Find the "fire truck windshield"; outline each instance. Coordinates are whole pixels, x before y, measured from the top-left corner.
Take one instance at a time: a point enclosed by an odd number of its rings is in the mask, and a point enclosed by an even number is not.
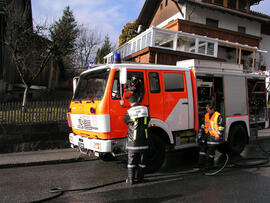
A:
[[[100,100],[103,98],[107,83],[108,78],[110,71],[110,69],[100,69],[102,70],[97,70],[86,73],[80,76],[80,77],[74,96],[73,100],[89,100],[93,101],[96,100]]]

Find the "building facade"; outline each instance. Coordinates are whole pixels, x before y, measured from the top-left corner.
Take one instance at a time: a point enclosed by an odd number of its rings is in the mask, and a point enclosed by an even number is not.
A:
[[[230,62],[244,65],[244,69],[248,72],[264,69],[270,66],[269,56],[270,50],[270,37],[268,28],[270,21],[270,17],[263,14],[251,11],[251,6],[260,2],[260,0],[146,0],[137,21],[137,26],[145,31],[119,48],[116,52],[120,52],[125,60],[146,63],[154,63],[175,65],[177,61],[185,59],[195,58]],[[110,61],[110,54],[107,59]]]

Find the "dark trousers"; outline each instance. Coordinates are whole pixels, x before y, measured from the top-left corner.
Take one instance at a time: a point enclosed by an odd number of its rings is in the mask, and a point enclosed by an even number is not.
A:
[[[199,167],[203,168],[212,167],[214,165],[215,151],[217,146],[215,145],[208,145],[207,143],[207,139],[202,142],[199,143],[199,148],[200,146],[199,153]]]
[[[132,180],[136,179],[135,178],[136,173],[137,171],[137,177],[139,181],[142,181],[144,177],[144,170],[146,166],[145,163],[145,151],[135,151],[129,150],[128,153],[128,166],[127,164],[128,172],[128,178]]]

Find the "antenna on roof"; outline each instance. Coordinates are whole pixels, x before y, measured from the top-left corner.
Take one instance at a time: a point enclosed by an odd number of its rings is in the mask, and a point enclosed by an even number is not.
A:
[[[174,2],[182,16],[184,17],[184,14],[182,10],[179,5],[180,4],[185,4],[186,2],[186,0],[171,0]]]
[[[143,31],[142,25],[140,24],[137,29],[136,33],[139,34]]]

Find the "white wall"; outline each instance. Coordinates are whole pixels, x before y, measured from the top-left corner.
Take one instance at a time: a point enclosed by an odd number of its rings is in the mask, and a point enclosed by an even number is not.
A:
[[[261,36],[260,29],[261,24],[260,23],[256,21],[252,21],[244,18],[242,18],[221,12],[206,8],[202,8],[198,6],[194,6],[188,4],[186,10],[186,20],[190,20],[190,21],[202,24],[206,24],[206,18],[209,18],[214,19],[219,21],[219,27],[225,29],[226,29],[234,31],[238,31],[238,26],[241,26],[246,27],[246,34],[254,35],[255,36]]]
[[[262,33],[262,40],[260,44],[260,49],[266,51],[268,51],[268,53],[262,53],[263,58],[262,63],[262,65],[266,65],[266,70],[270,70],[270,35],[263,35]]]

